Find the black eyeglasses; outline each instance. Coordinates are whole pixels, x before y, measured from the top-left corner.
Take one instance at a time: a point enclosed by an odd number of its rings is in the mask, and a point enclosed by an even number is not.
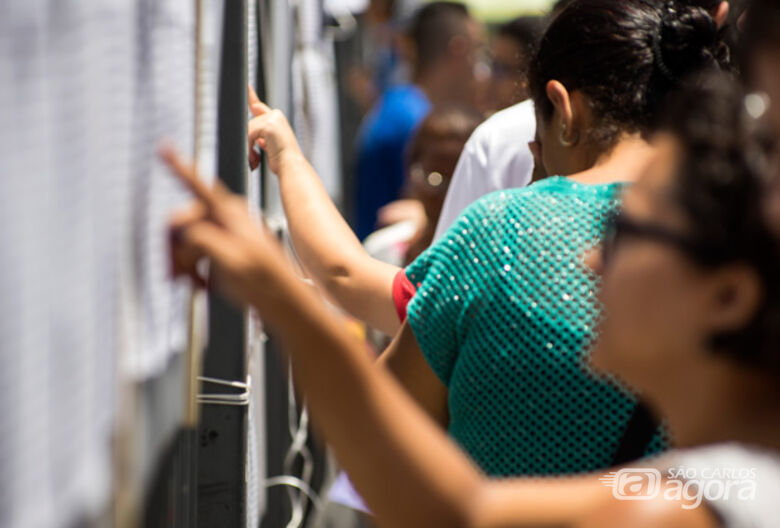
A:
[[[520,73],[520,67],[516,66],[516,65],[499,62],[494,60],[491,65],[491,70],[493,75],[498,78],[503,78]]]
[[[655,241],[673,247],[682,252],[693,260],[703,265],[712,265],[723,261],[726,257],[721,249],[694,239],[689,236],[660,225],[647,222],[640,222],[629,217],[623,212],[613,214],[607,220],[605,233],[602,240],[601,253],[602,264],[606,266],[611,262],[618,247],[625,239],[631,237]]]

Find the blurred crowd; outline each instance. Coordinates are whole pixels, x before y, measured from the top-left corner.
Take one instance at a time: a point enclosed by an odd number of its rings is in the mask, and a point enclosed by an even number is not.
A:
[[[487,27],[472,16],[465,5],[452,2],[436,2],[420,8],[413,16],[390,0],[372,1],[361,19],[360,57],[344,74],[342,81],[352,99],[363,114],[359,135],[355,140],[356,164],[350,210],[354,211],[353,227],[361,240],[379,228],[404,220],[410,222],[406,229],[399,229],[379,237],[380,255],[387,243],[395,245],[394,259],[409,262],[430,242],[460,151],[473,130],[485,117],[528,99],[528,64],[545,20],[543,15],[525,16]],[[421,187],[415,168],[428,149],[437,150],[437,142],[449,142],[451,151],[449,158],[441,152],[431,171],[439,174]],[[404,247],[416,247],[406,256]],[[457,149],[457,138],[462,138]]]

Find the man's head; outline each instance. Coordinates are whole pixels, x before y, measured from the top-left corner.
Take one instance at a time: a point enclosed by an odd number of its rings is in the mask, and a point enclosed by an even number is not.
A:
[[[544,18],[536,16],[518,17],[500,26],[492,45],[491,101],[496,109],[503,109],[529,98],[528,77],[528,66],[534,51],[538,39],[542,34]]]
[[[407,33],[413,49],[413,64],[414,76],[416,80],[423,76],[443,72],[467,82],[473,77],[479,49],[483,41],[481,27],[470,15],[465,5],[457,2],[438,1],[427,4],[416,13],[408,29]]]

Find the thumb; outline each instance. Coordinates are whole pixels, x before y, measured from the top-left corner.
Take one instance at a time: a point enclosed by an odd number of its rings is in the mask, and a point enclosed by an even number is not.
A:
[[[235,268],[238,260],[240,251],[235,246],[235,242],[227,231],[208,221],[199,221],[179,230],[176,237],[176,248],[195,254],[208,257],[218,266],[222,269],[228,271]]]
[[[250,120],[248,124],[248,138],[250,145],[254,145],[256,141],[260,144],[261,148],[265,148],[265,137],[267,133],[266,127],[268,124],[268,119],[261,115]]]

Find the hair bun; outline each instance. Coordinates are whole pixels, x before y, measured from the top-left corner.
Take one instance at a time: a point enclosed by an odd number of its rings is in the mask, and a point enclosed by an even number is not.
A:
[[[729,48],[721,38],[715,21],[705,9],[697,6],[684,5],[680,2],[668,1],[659,8],[659,24],[651,42],[653,57],[653,70],[647,85],[646,97],[647,111],[651,115],[662,105],[668,94],[683,85],[684,81],[694,73],[711,70],[730,70]]]
[[[721,40],[717,26],[711,15],[702,7],[684,5],[678,2],[667,2],[661,9],[661,22],[657,39],[654,43],[654,59],[660,73],[676,83],[694,71],[712,68],[721,69],[728,65],[729,59],[728,46]]]

